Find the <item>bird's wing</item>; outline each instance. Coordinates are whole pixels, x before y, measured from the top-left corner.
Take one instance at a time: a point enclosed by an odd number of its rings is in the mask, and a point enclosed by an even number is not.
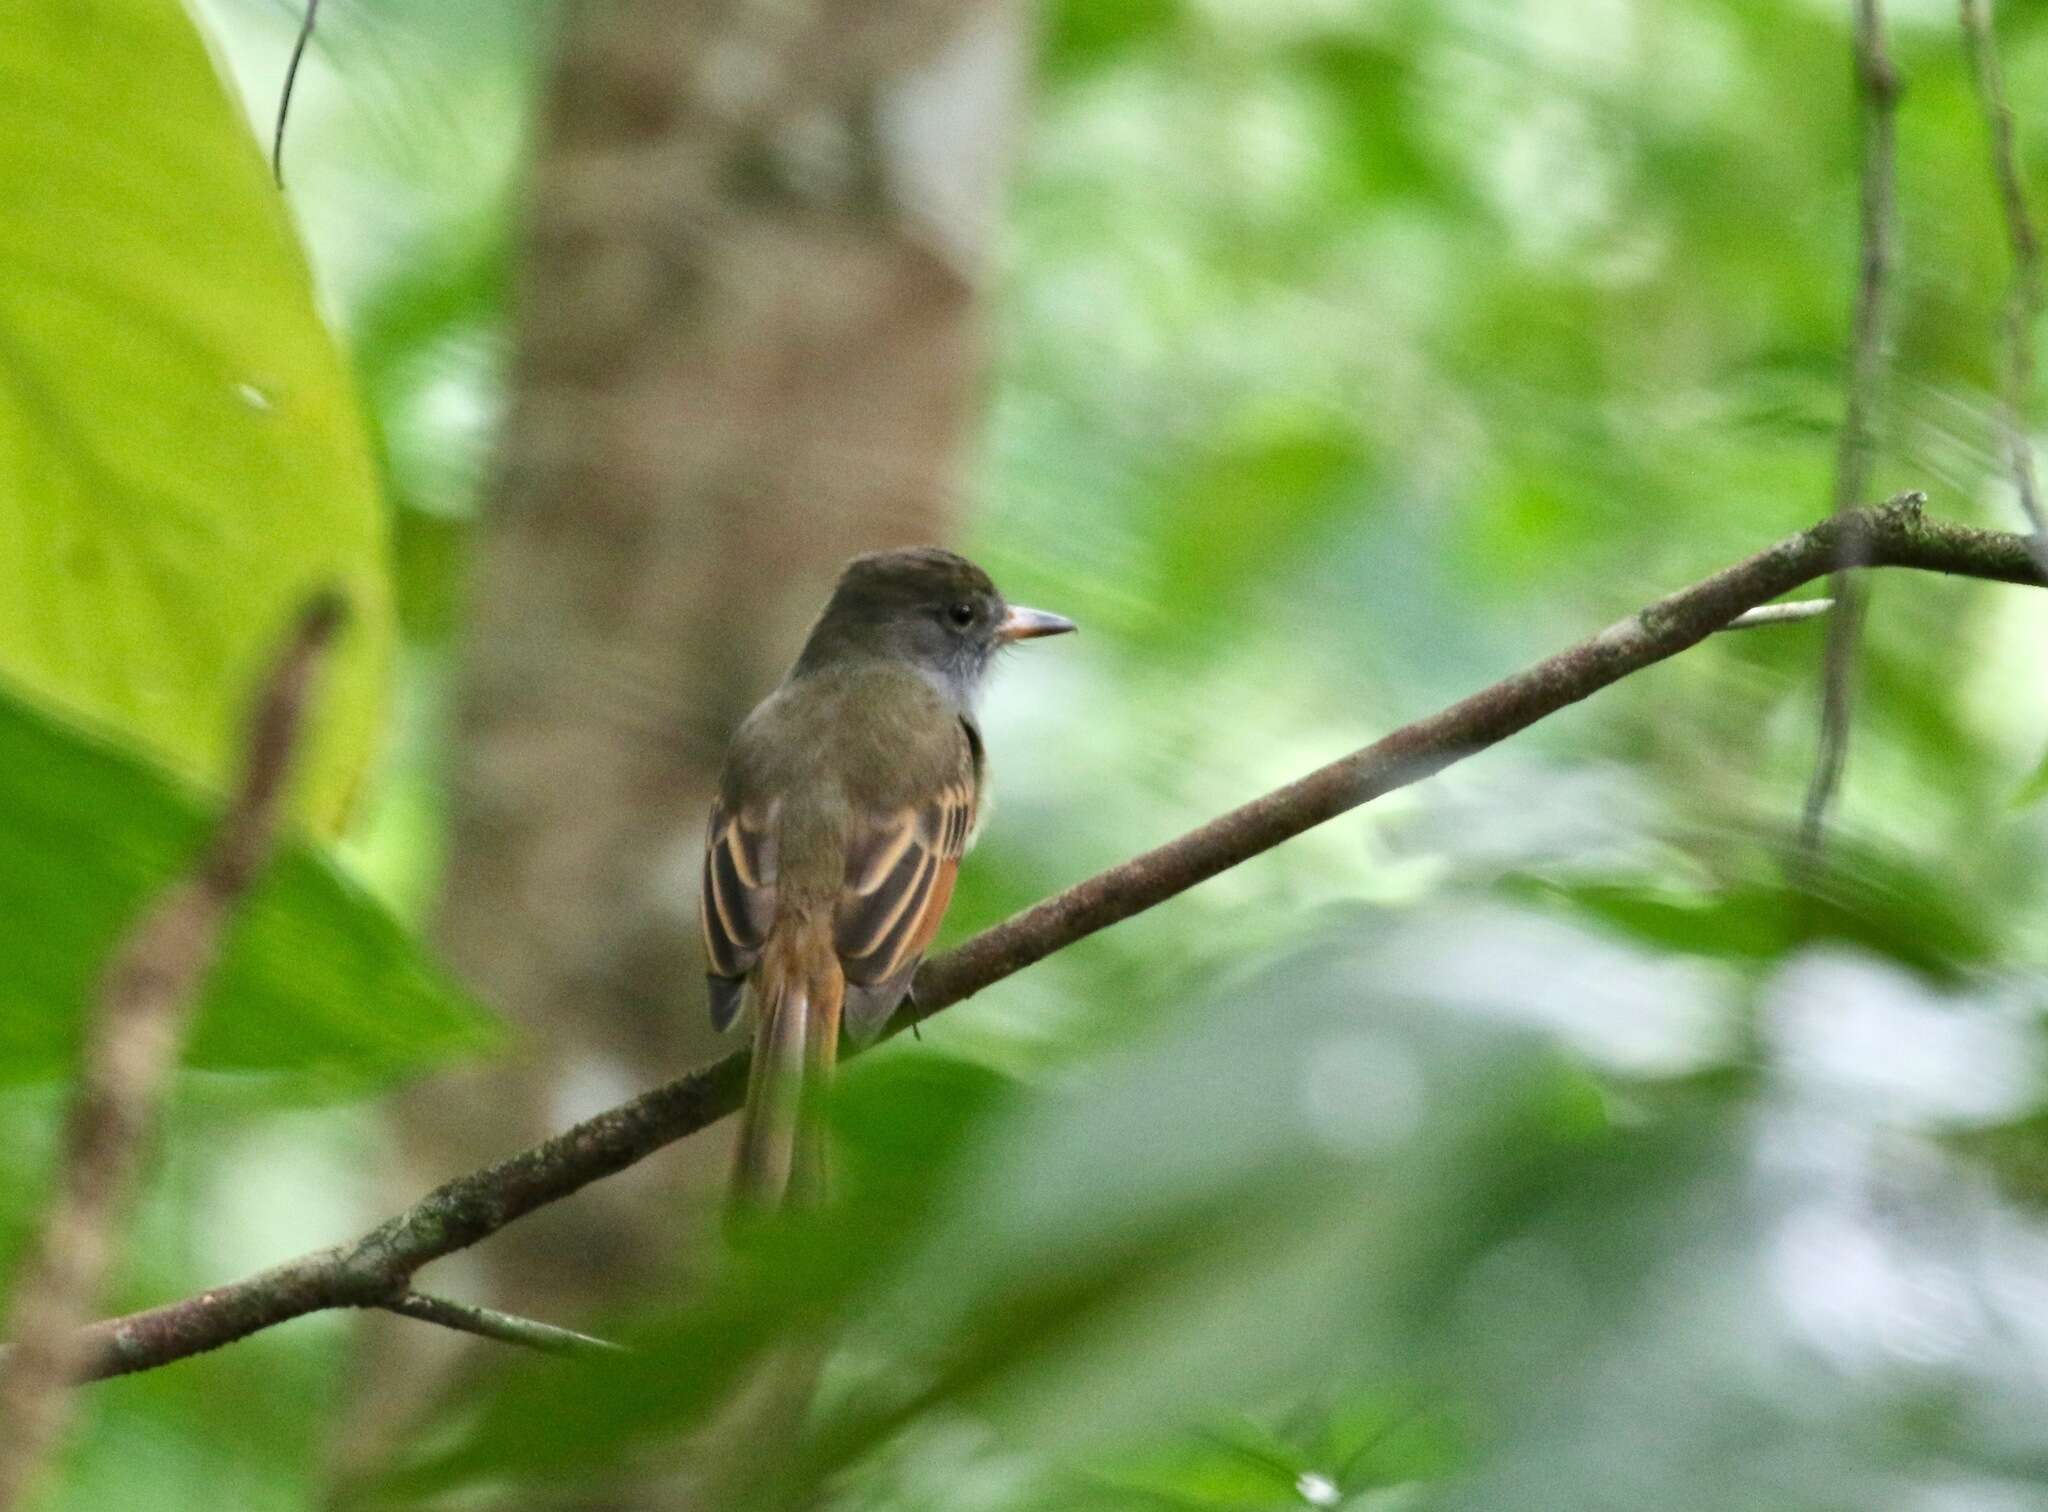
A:
[[[888,812],[864,817],[849,839],[844,883],[835,917],[835,944],[849,988],[845,1010],[847,1029],[858,1042],[873,1037],[897,1005],[915,968],[936,933],[952,897],[959,864],[974,830],[979,783],[977,755],[964,728],[959,737],[959,758],[953,776],[929,796]]]
[[[728,1027],[739,1010],[744,980],[755,963],[776,915],[777,839],[773,811],[727,810],[722,802],[714,805],[707,831],[700,902],[700,919],[708,961],[713,1025],[720,1031]]]

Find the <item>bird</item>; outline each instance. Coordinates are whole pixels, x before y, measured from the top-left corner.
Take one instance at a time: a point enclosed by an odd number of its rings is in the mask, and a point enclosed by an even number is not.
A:
[[[949,549],[918,547],[860,554],[846,565],[785,678],[741,723],[728,748],[706,832],[700,905],[712,1023],[723,1032],[751,1008],[755,1044],[731,1184],[735,1206],[756,1209],[815,1202],[824,1196],[826,1153],[817,1095],[832,1075],[842,1026],[855,1045],[873,1040],[899,1006],[951,900],[960,861],[974,842],[987,809],[988,763],[976,709],[996,653],[1019,642],[1072,632],[1076,624],[1061,615],[1009,604],[983,569]]]

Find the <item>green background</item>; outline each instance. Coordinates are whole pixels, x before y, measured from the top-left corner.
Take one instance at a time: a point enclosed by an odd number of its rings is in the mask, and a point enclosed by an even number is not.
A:
[[[640,1346],[596,1364],[491,1356],[350,1495],[361,1505],[534,1506],[666,1456],[754,1360],[833,1327],[820,1406],[758,1488],[847,1508],[2048,1508],[2048,1126],[2042,1120],[2047,595],[1894,574],[1874,583],[1853,750],[1826,874],[1808,897],[1784,881],[1817,722],[1818,624],[1715,639],[1474,760],[1054,957],[849,1069],[836,1113],[849,1151],[844,1200],[753,1236],[711,1279],[576,1322]],[[1828,506],[1856,252],[1856,149],[1846,6],[1803,0],[1058,1],[1045,11],[990,310],[993,366],[964,543],[1016,599],[1072,614],[1088,633],[1006,666],[988,711],[1002,804],[960,886],[952,939],[1493,680],[1813,519]],[[506,275],[539,11],[372,0],[327,12],[282,202],[205,44],[170,0],[32,0],[0,32],[0,955],[0,1238],[11,1253],[36,1206],[78,1008],[105,941],[194,841],[256,668],[306,591],[338,581],[357,609],[305,782],[305,833],[245,921],[198,1026],[116,1306],[160,1299],[349,1234],[380,1214],[389,1149],[372,1092],[495,1039],[415,940],[441,852],[440,746],[460,569],[505,382]],[[1901,257],[1876,492],[1921,487],[1942,517],[2012,528],[1995,408],[2006,245],[1952,10],[1896,3]],[[329,1316],[157,1374],[92,1389],[58,1508],[319,1507],[348,1384],[344,1321]],[[202,19],[263,118],[292,17],[221,0]],[[2048,16],[2010,3],[1998,36],[2031,161],[2048,99]]]

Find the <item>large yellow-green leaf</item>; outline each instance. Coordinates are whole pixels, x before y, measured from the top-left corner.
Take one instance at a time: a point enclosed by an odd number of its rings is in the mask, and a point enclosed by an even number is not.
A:
[[[0,23],[0,673],[43,698],[121,730],[181,771],[218,784],[232,761],[236,711],[292,606],[318,583],[342,586],[355,608],[354,627],[334,664],[307,770],[305,812],[325,828],[337,825],[375,738],[392,638],[383,526],[368,443],[343,361],[317,313],[309,273],[281,199],[193,21],[178,0],[11,0]]]

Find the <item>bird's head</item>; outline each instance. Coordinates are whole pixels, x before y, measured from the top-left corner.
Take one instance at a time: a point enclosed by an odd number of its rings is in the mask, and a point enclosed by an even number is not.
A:
[[[964,705],[971,705],[995,652],[1014,642],[1073,631],[1076,625],[1059,615],[1008,604],[985,571],[958,554],[934,546],[866,553],[849,562],[807,640],[795,670],[798,675],[845,661],[880,658],[906,661],[952,693]]]

